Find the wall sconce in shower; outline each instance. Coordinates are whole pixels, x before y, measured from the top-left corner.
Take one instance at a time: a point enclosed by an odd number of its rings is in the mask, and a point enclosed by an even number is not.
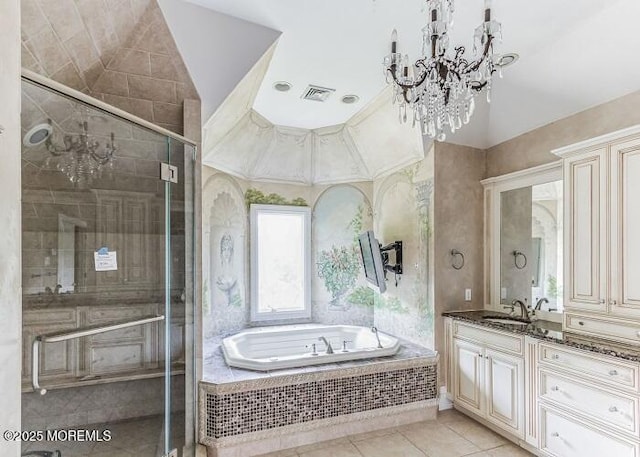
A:
[[[450,252],[452,259],[452,261],[451,266],[456,270],[460,270],[464,267],[465,263],[465,257],[463,253],[456,249],[452,249]]]
[[[513,251],[514,261],[515,267],[520,270],[524,269],[526,267],[527,263],[527,258],[526,256],[523,252],[515,250],[517,251]]]

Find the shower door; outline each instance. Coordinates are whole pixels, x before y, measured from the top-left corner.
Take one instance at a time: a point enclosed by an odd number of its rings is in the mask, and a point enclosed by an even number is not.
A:
[[[163,134],[64,94],[65,90],[43,80],[33,81],[23,79],[22,114],[23,141],[22,162],[23,238],[23,365],[22,424],[32,435],[21,436],[23,455],[63,457],[88,456],[127,456],[150,457],[191,455],[184,451],[193,441],[193,400],[186,401],[186,395],[192,395],[193,299],[193,147],[178,138]]]

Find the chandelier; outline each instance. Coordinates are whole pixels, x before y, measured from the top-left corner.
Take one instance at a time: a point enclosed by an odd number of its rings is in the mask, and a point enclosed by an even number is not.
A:
[[[493,73],[497,70],[500,76],[502,67],[514,62],[518,56],[514,54],[500,56],[494,55],[494,42],[501,39],[501,24],[491,19],[491,0],[484,0],[484,22],[475,29],[472,61],[465,59],[465,47],[455,47],[453,53],[449,52],[449,32],[453,24],[454,0],[426,0],[427,8],[430,19],[429,23],[423,29],[423,57],[410,66],[408,56],[398,52],[397,30],[393,31],[391,39],[391,53],[384,58],[384,69],[388,84],[394,84],[393,104],[399,103],[399,116],[401,122],[407,122],[407,110],[413,110],[413,125],[420,123],[422,134],[442,142],[446,139],[445,128],[449,127],[452,133],[469,122],[475,107],[475,95],[486,89],[487,101],[490,102]]]
[[[71,182],[77,185],[85,185],[91,183],[95,177],[100,177],[105,166],[112,170],[114,161],[114,155],[117,150],[114,132],[110,133],[109,138],[102,147],[100,142],[90,137],[88,130],[88,123],[86,119],[82,119],[78,124],[80,128],[80,134],[65,134],[63,138],[63,146],[55,145],[50,134],[46,140],[46,146],[49,153],[57,159],[56,168],[69,178]]]

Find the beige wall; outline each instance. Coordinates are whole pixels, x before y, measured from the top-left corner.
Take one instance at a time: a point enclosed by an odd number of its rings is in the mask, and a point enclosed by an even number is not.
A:
[[[0,266],[0,367],[0,411],[2,411],[2,430],[20,430],[21,416],[20,376],[21,372],[21,259],[20,184],[20,72],[20,4],[19,0],[1,0],[0,5],[0,86],[0,125],[4,130],[0,135],[0,152],[2,163],[0,171],[0,244],[2,251]],[[0,456],[15,457],[20,455],[20,442],[10,442],[0,439]]]
[[[488,149],[487,154],[487,168],[485,177],[493,177],[547,163],[558,160],[550,151],[557,148],[635,125],[640,123],[640,90],[630,94],[538,128]]]
[[[479,309],[483,307],[483,223],[484,219],[483,200],[483,188],[480,182],[485,172],[485,152],[478,149],[445,143],[435,143],[435,188],[434,192],[435,208],[434,224],[435,242],[435,349],[441,352],[443,348],[443,323],[441,315],[445,311],[465,309]],[[457,249],[465,255],[465,263],[463,269],[457,270],[452,267],[452,258],[450,253],[452,249]],[[468,302],[464,301],[466,288],[472,288],[472,300]]]

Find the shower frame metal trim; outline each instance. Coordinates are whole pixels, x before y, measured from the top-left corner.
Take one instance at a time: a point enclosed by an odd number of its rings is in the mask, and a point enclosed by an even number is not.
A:
[[[49,78],[43,76],[23,67],[21,73],[22,79],[76,100],[82,103],[90,105],[95,108],[154,132],[166,136],[194,147],[198,147],[196,142],[176,133],[158,126],[153,123],[108,104],[84,93],[71,88]]]

